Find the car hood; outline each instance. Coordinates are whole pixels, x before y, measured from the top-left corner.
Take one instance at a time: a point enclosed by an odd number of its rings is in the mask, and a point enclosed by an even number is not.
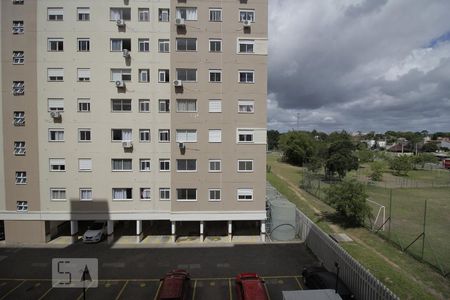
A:
[[[94,237],[102,233],[102,231],[100,230],[87,230],[84,235],[86,237]]]

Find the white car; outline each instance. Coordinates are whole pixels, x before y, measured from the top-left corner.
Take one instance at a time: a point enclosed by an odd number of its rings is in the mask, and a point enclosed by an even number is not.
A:
[[[101,241],[106,234],[106,226],[105,222],[94,222],[90,227],[89,225],[87,230],[83,235],[83,242],[86,243],[96,243]]]

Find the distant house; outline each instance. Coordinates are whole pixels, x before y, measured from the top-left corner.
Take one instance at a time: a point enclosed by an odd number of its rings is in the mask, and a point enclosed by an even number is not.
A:
[[[450,140],[448,139],[445,139],[441,140],[441,141],[439,145],[440,148],[445,148],[450,149]]]
[[[412,149],[410,143],[396,143],[387,149],[387,151],[397,153],[403,153],[412,152]]]

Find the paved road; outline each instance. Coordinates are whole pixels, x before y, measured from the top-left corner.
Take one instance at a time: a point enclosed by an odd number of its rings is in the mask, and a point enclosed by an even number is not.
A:
[[[81,295],[80,289],[63,289],[51,287],[51,260],[58,257],[77,258],[99,258],[99,287],[88,289],[86,299],[153,299],[159,286],[159,279],[169,270],[179,268],[187,269],[193,278],[191,286],[191,299],[236,299],[233,277],[240,272],[256,272],[266,280],[267,289],[272,300],[282,299],[281,290],[301,290],[301,271],[304,266],[317,263],[315,259],[302,244],[237,245],[228,247],[177,248],[133,249],[112,249],[105,243],[94,245],[86,245],[78,243],[62,249],[38,248],[0,248],[0,300],[7,299],[79,299]]]

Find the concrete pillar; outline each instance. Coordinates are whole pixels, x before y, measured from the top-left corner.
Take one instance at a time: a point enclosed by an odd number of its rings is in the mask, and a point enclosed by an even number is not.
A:
[[[172,242],[175,242],[176,240],[176,223],[177,222],[173,221],[171,223],[171,228]]]
[[[114,221],[110,220],[108,220],[107,223],[107,238],[108,242],[113,242],[114,238],[113,234],[114,232]]]
[[[204,240],[204,221],[200,221],[200,241],[203,242]]]
[[[137,243],[140,243],[142,241],[143,237],[142,220],[137,220],[136,223],[136,237]]]
[[[70,233],[72,241],[72,242],[76,242],[78,239],[78,230],[79,232],[78,225],[78,221],[74,220],[71,220],[70,223]]]
[[[265,242],[266,238],[266,225],[265,220],[261,220],[261,241],[264,242]]]
[[[232,239],[232,221],[228,221],[228,235],[230,242]]]

